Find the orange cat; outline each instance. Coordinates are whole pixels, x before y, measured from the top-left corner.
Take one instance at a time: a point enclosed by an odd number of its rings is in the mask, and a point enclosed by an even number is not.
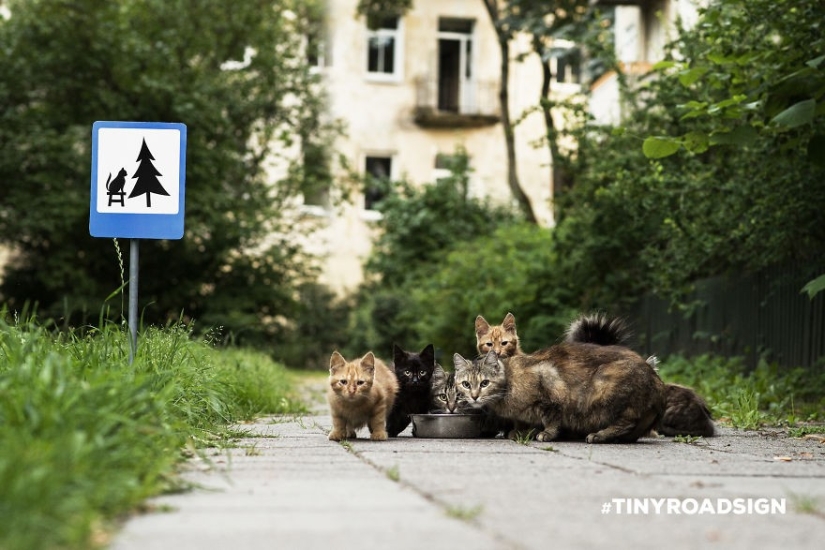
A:
[[[518,355],[523,355],[520,345],[516,329],[515,319],[513,313],[507,313],[501,325],[491,326],[480,314],[475,321],[475,329],[477,340],[477,347],[479,354],[486,355],[490,350],[495,351],[499,358],[506,358]]]
[[[338,351],[333,351],[330,360],[330,374],[327,395],[333,426],[328,438],[333,441],[356,438],[358,429],[368,425],[371,440],[387,440],[386,419],[394,403],[399,386],[394,372],[370,351],[360,359],[347,362]]]

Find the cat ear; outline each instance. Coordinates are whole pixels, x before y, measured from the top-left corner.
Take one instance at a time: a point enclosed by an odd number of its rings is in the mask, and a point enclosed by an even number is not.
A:
[[[475,332],[477,337],[487,334],[489,332],[490,326],[488,322],[480,315],[478,315],[475,321]]]
[[[334,369],[342,367],[346,362],[342,355],[336,350],[332,354],[330,358],[330,371],[331,373]]]
[[[516,328],[516,324],[514,315],[512,313],[508,312],[505,317],[502,323],[502,327],[506,330],[510,331],[514,331]]]
[[[456,353],[455,353],[453,357],[454,365],[456,370],[457,370],[464,367],[467,363],[467,362],[460,354]]]
[[[484,357],[483,364],[484,366],[492,369],[497,372],[499,367],[499,362],[497,353],[492,350]]]
[[[428,365],[431,365],[435,363],[434,348],[433,344],[429,344],[424,348],[420,354],[420,356],[423,362]]]
[[[446,374],[443,368],[437,363],[435,363],[434,371],[433,372],[432,379],[434,383],[440,383],[446,378]]]
[[[367,372],[374,373],[375,367],[375,358],[374,353],[370,351],[362,358],[360,364],[362,368]]]
[[[398,345],[394,343],[393,346],[393,361],[396,365],[404,361],[405,356],[405,352]]]

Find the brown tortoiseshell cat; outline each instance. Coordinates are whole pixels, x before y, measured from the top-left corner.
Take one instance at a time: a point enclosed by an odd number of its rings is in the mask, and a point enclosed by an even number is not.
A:
[[[677,384],[667,383],[665,387],[666,408],[661,421],[655,430],[659,433],[668,436],[697,436],[710,437],[716,434],[715,426],[709,408],[703,399],[691,388]],[[599,313],[579,316],[569,325],[564,339],[568,342],[590,343],[606,346],[614,345],[627,346],[630,339],[630,332],[626,325],[618,318],[611,318]],[[651,357],[646,361],[655,368],[657,361],[656,357]]]
[[[601,346],[574,342],[559,344],[537,352],[499,359],[494,351],[471,362],[458,354],[454,355],[456,386],[466,394],[470,403],[485,407],[497,415],[522,425],[542,427],[535,438],[539,441],[550,441],[562,438],[584,439],[589,443],[632,442],[645,435],[656,425],[664,412],[664,385],[653,368],[635,352],[619,346]],[[515,431],[508,436],[516,437]]]
[[[371,440],[387,440],[386,421],[398,391],[398,383],[394,373],[370,351],[359,359],[347,362],[338,351],[333,351],[330,360],[329,386],[327,393],[333,427],[328,438],[333,441],[355,438],[358,429],[368,425]]]

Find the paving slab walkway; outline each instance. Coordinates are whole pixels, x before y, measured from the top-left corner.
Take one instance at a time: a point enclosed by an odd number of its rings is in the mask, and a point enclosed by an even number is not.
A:
[[[331,423],[328,411],[319,406],[306,416],[267,417],[241,427],[250,433],[234,449],[189,462],[185,478],[201,487],[191,492],[152,499],[157,512],[136,516],[125,523],[110,546],[113,550],[261,549],[390,550],[655,548],[668,550],[702,548],[761,549],[821,549],[825,540],[825,445],[819,440],[794,438],[779,430],[741,431],[722,427],[720,436],[686,443],[667,438],[645,438],[634,444],[589,445],[582,442],[520,443],[504,440],[454,440],[413,438],[409,429],[385,443],[359,439],[341,444],[326,439]]]

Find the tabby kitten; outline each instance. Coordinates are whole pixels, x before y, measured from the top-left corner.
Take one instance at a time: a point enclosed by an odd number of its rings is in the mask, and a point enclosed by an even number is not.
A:
[[[368,425],[371,440],[387,440],[386,422],[387,416],[393,406],[398,388],[398,383],[393,372],[370,351],[362,358],[347,362],[338,351],[333,351],[330,360],[329,387],[327,391],[327,398],[330,408],[333,428],[329,435],[329,440],[336,441],[355,438],[358,429]]]
[[[394,371],[400,388],[393,407],[387,419],[387,431],[390,437],[395,437],[405,429],[411,423],[410,414],[420,414],[429,412],[431,401],[432,378],[436,365],[433,344],[428,345],[419,353],[404,351],[398,345],[393,344],[393,361]]]
[[[455,373],[444,371],[442,367],[437,365],[433,377],[433,381],[431,395],[431,409],[433,412],[448,413],[460,413],[465,412],[469,407],[469,403],[465,394],[457,389],[455,383]]]
[[[506,434],[514,428],[512,423],[494,414],[486,408],[472,405],[465,394],[456,387],[455,380],[455,373],[445,371],[437,365],[433,378],[432,403],[433,407],[432,411],[438,413],[446,413],[450,414],[457,413],[477,413],[482,415],[480,437],[492,438],[496,437],[502,432]]]
[[[561,437],[584,438],[587,443],[633,442],[650,431],[664,413],[664,385],[652,367],[633,351],[621,347],[574,343],[562,343],[532,354],[520,355],[499,360],[494,351],[474,362],[455,354],[454,359],[457,386],[468,395],[470,403],[488,407],[493,413],[523,425],[540,425],[541,429],[536,436],[537,441],[552,441]],[[518,434],[513,431],[508,436],[514,439]]]
[[[665,389],[666,409],[660,423],[656,427],[657,432],[667,436],[698,436],[711,437],[716,434],[715,426],[709,409],[702,397],[689,387],[667,383]],[[630,338],[630,332],[624,323],[616,318],[609,318],[602,314],[581,315],[571,323],[566,332],[566,341],[570,342],[591,343],[605,346],[612,345],[626,346]],[[655,356],[651,356],[647,361],[654,369],[658,362]]]
[[[477,341],[477,349],[481,355],[485,355],[490,351],[494,351],[501,359],[523,354],[520,345],[516,329],[515,316],[511,313],[507,313],[501,325],[491,326],[480,314],[475,321],[475,330]]]

